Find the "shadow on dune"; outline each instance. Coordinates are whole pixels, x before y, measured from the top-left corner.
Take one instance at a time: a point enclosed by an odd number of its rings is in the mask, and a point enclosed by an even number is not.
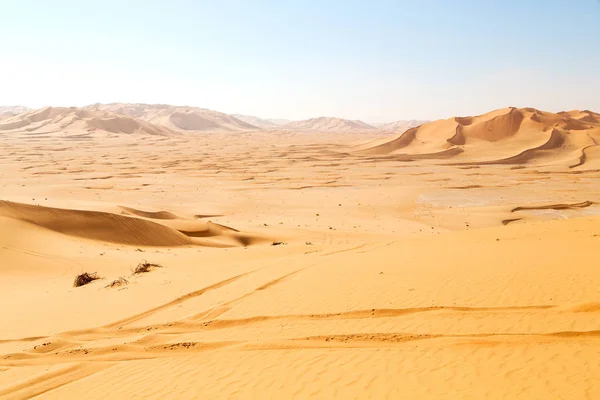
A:
[[[197,245],[213,247],[230,247],[250,245],[269,241],[265,238],[242,233],[232,228],[210,222],[204,222],[181,220],[177,224],[173,218],[173,214],[167,212],[151,213],[136,212],[148,218],[152,214],[159,222],[151,221],[142,217],[121,215],[106,212],[53,208],[5,201],[0,201],[0,217],[5,217],[29,223],[61,234],[93,240],[129,245],[144,246],[174,246]],[[171,221],[171,226],[167,225]]]

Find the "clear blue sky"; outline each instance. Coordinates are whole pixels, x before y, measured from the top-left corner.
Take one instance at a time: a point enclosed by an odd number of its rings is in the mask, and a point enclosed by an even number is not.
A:
[[[0,0],[0,105],[84,105],[97,102],[141,102],[199,106],[224,112],[296,119],[327,115],[375,122],[402,119],[433,119],[461,115],[472,115],[507,106],[529,106],[552,111],[577,108],[600,111],[600,2],[596,0],[369,0],[245,0],[175,0],[65,1]]]

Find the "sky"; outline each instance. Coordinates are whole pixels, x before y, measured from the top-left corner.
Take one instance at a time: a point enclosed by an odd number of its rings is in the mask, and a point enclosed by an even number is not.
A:
[[[380,122],[408,119],[436,119],[479,114],[506,106],[533,107],[549,111],[584,109],[600,111],[600,1],[596,0],[267,0],[115,0],[91,1],[0,0],[0,105],[51,106],[82,106],[94,103],[133,102],[196,106],[224,112],[294,120],[325,116]]]

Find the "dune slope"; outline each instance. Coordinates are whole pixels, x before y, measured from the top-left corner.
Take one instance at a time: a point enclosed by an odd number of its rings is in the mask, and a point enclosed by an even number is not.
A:
[[[0,341],[0,396],[11,398],[69,398],[85,392],[87,398],[171,397],[192,398],[201,393],[204,398],[243,397],[353,397],[358,393],[385,398],[549,398],[594,398],[600,394],[599,383],[600,331],[596,322],[600,308],[596,297],[600,276],[589,261],[596,249],[598,217],[502,227],[423,238],[401,239],[385,247],[371,246],[328,254],[302,255],[294,249],[285,264],[265,255],[264,249],[244,250],[247,266],[236,269],[237,257],[221,258],[217,273],[210,254],[201,265],[192,261],[198,257],[183,250],[159,257],[164,267],[143,279],[133,277],[125,292],[105,287],[107,280],[72,290],[80,304],[48,311],[55,320],[70,320],[71,329],[48,334],[33,327],[28,335]],[[148,297],[177,266],[188,277],[187,292],[170,298],[156,291],[157,298]],[[75,322],[70,315],[88,302],[95,312]],[[101,309],[103,303],[127,310],[111,313]],[[103,264],[97,264],[100,273],[112,271]],[[252,261],[258,253],[264,254],[259,264]],[[125,264],[111,254],[113,264]],[[572,375],[568,380],[563,379],[566,370]],[[56,284],[67,284],[67,277]]]
[[[159,212],[147,212],[122,206],[123,212],[132,216],[115,214],[106,212],[64,209],[17,203],[0,200],[0,217],[9,218],[41,227],[59,233],[71,236],[112,243],[142,246],[177,246],[197,244],[217,247],[244,246],[262,241],[260,238],[240,233],[234,229],[207,221],[203,221],[178,219],[174,214],[165,211]],[[203,240],[193,238],[206,238]]]

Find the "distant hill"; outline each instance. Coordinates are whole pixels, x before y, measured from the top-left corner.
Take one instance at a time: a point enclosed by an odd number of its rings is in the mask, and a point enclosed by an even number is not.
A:
[[[46,107],[41,109],[33,110],[0,120],[0,131],[22,131],[62,135],[76,134],[85,136],[97,132],[120,134],[143,134],[169,136],[177,133],[165,127],[156,125],[130,116],[99,110],[92,110],[73,107]]]
[[[403,132],[409,129],[424,124],[430,121],[424,120],[400,120],[395,122],[380,124],[378,124],[377,128],[384,130],[398,131]]]
[[[277,125],[284,125],[289,123],[293,121],[285,119],[284,119],[269,118],[271,119],[267,119],[267,121],[271,122]]]
[[[30,111],[31,109],[28,108],[23,106],[0,106],[0,118],[3,117],[8,117],[16,115]]]
[[[232,114],[232,116],[251,125],[264,129],[272,129],[276,128],[281,125],[271,120],[258,118],[259,117],[237,114]]]
[[[156,104],[131,104],[113,103],[111,104],[97,104],[86,107],[87,109],[94,110],[101,110],[130,116],[177,131],[234,131],[255,130],[260,128],[256,126],[243,121],[233,116],[212,110],[194,107],[164,105]]]
[[[73,110],[85,111],[116,116],[120,115],[133,118],[138,121],[148,123],[156,127],[162,127],[175,132],[231,132],[261,130],[287,130],[357,132],[377,129],[396,132],[402,132],[427,121],[412,120],[381,124],[369,124],[359,120],[352,120],[329,117],[321,117],[298,121],[291,121],[284,119],[266,119],[248,115],[236,114],[231,115],[208,109],[184,106],[176,106],[164,104],[118,103],[103,104],[99,103],[80,108],[71,108],[49,107],[38,110],[32,110],[26,107],[18,106],[8,106],[0,107],[0,116],[5,126],[24,126],[36,123],[27,121],[32,116],[26,116],[22,119],[12,120],[15,116],[31,112],[52,115],[60,110],[71,110],[67,113],[77,113]],[[41,110],[52,110],[42,112]]]
[[[376,129],[375,127],[359,120],[351,120],[329,117],[321,117],[305,120],[291,122],[281,126],[281,129],[294,130],[300,130],[331,131],[340,131],[371,130]]]

